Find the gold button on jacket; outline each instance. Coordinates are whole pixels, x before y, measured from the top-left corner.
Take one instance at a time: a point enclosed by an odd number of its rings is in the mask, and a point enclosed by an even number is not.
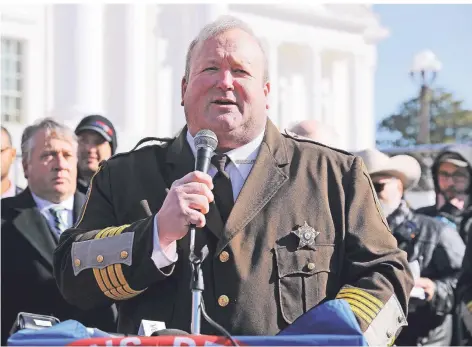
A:
[[[222,307],[224,307],[228,305],[229,304],[229,300],[228,296],[224,295],[221,295],[218,299],[218,304]]]
[[[229,256],[230,257],[228,252],[226,251],[222,251],[224,252],[221,252],[219,256],[219,260],[222,262],[227,262],[229,260]]]

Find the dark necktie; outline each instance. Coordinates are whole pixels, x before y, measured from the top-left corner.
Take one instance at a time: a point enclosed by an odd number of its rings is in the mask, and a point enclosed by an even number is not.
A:
[[[64,208],[60,206],[54,206],[49,209],[50,212],[53,217],[54,222],[55,232],[59,237],[61,233],[67,229],[67,210]]]
[[[212,157],[211,162],[218,170],[216,174],[213,179],[214,188],[213,192],[215,199],[215,203],[217,206],[224,224],[225,225],[232,208],[234,204],[233,193],[231,181],[229,176],[227,172],[225,172],[225,167],[231,162],[228,156],[224,154],[216,154]]]

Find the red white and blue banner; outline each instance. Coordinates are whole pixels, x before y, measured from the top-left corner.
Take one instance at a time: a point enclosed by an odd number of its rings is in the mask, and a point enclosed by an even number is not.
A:
[[[275,336],[234,336],[235,341],[242,346],[326,346],[368,346],[356,319],[347,302],[343,300],[332,300],[316,307],[297,319],[295,322]],[[39,330],[23,329],[12,335],[8,340],[8,346],[156,346],[228,346],[232,345],[231,341],[223,337],[206,335],[166,336],[149,337],[143,336],[136,336],[116,337],[100,330],[87,328],[77,321],[69,320],[60,323],[52,327]]]

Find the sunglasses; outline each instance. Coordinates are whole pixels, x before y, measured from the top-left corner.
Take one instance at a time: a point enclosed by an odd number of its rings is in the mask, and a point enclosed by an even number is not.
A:
[[[438,178],[444,180],[451,178],[454,183],[459,184],[467,183],[470,179],[470,175],[467,171],[463,170],[459,170],[452,173],[450,173],[446,171],[439,171],[438,174]]]
[[[375,193],[379,193],[383,191],[386,185],[392,182],[396,181],[396,178],[394,177],[392,177],[387,180],[387,181],[382,182],[378,182],[372,181],[374,189],[377,192]]]
[[[374,189],[375,190],[377,194],[378,193],[382,192],[384,188],[386,183],[374,183],[376,182],[373,183]]]

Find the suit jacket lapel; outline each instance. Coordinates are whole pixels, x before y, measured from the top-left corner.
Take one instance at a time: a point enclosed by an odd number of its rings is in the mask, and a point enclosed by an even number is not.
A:
[[[13,222],[14,226],[39,253],[52,268],[53,265],[53,253],[56,246],[56,242],[48,225],[45,219],[37,207],[28,188],[19,195],[18,194],[19,202],[17,209],[19,213]]]
[[[77,191],[74,196],[73,211],[73,225],[75,225],[75,224],[79,217],[80,217],[82,208],[85,202],[85,195]]]
[[[266,130],[259,152],[253,167],[241,191],[229,216],[227,223],[225,227],[223,236],[217,246],[216,255],[228,244],[235,234],[244,228],[263,208],[277,192],[284,183],[288,180],[288,176],[283,169],[289,162],[283,137],[273,123],[268,118]]]
[[[175,140],[170,146],[166,156],[167,170],[166,178],[167,180],[167,184],[169,188],[174,181],[181,178],[195,169],[195,159],[190,147],[186,139],[187,129],[186,125]],[[216,237],[220,238],[224,226],[222,220],[214,202],[211,203],[209,212],[205,215],[206,219],[206,226]]]

